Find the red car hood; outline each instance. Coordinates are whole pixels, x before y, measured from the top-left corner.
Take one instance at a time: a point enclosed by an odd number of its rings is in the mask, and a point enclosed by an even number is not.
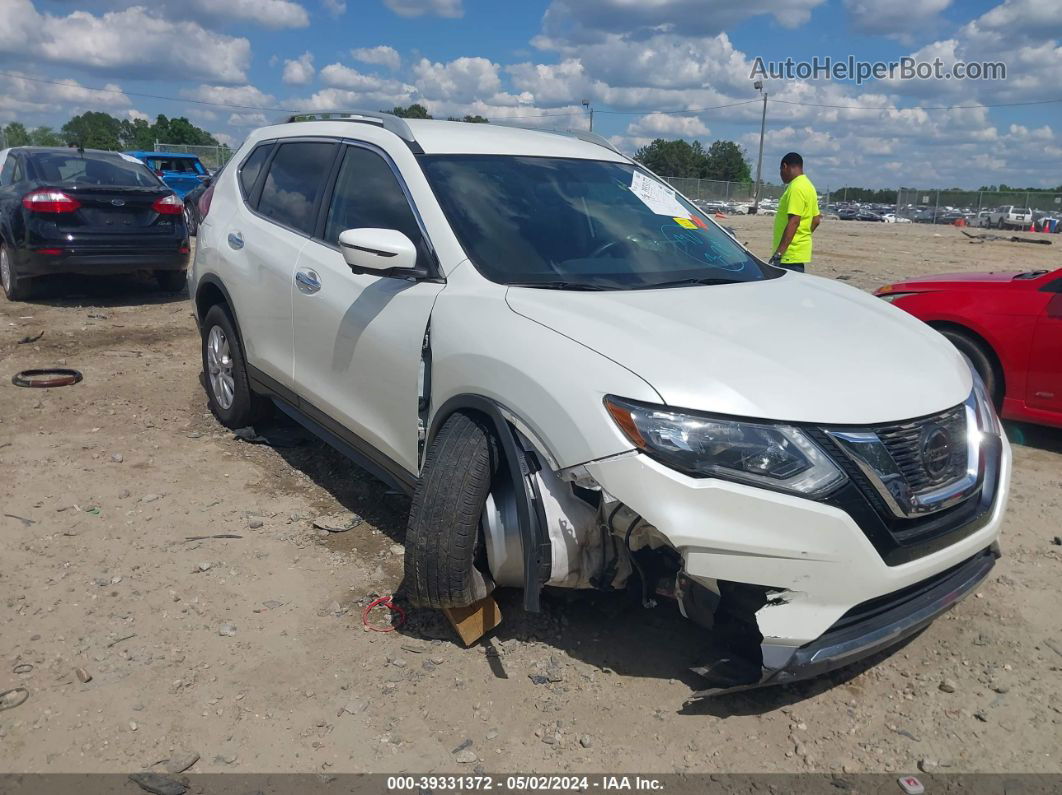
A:
[[[959,286],[968,287],[992,287],[1007,283],[1013,282],[1015,277],[1027,271],[996,271],[992,272],[968,272],[937,274],[915,277],[887,285],[879,289],[877,293],[892,292],[900,292],[907,289],[952,288]]]

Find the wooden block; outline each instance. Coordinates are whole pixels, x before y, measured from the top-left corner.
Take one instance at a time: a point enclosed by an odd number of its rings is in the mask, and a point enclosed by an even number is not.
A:
[[[470,646],[500,624],[502,618],[499,607],[493,597],[489,595],[483,599],[467,607],[455,608],[445,608],[442,610],[466,647]]]

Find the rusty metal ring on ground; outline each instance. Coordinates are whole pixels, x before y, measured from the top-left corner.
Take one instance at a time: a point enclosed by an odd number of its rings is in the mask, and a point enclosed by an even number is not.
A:
[[[6,691],[0,692],[0,711],[12,709],[22,705],[29,698],[29,691],[23,687],[18,687]],[[13,698],[9,704],[8,698],[14,694],[19,694],[22,698],[15,700]]]
[[[17,386],[35,388],[47,388],[58,387],[76,384],[83,380],[82,373],[74,369],[58,368],[50,368],[46,369],[31,369],[22,371],[12,376],[12,383]]]

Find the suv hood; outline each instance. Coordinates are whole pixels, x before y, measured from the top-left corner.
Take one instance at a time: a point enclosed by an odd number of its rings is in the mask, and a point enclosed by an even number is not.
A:
[[[924,416],[959,404],[968,397],[973,382],[966,362],[945,338],[910,315],[859,290],[821,277],[790,274],[762,282],[648,290],[585,292],[508,287],[507,301],[512,310],[608,357],[648,381],[667,405],[730,415],[823,424],[873,424]]]

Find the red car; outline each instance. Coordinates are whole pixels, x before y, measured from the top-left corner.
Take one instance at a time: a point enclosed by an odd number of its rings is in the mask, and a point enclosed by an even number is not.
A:
[[[882,287],[875,294],[910,313],[944,334],[970,359],[982,377],[1004,418],[1058,427],[1062,427],[1062,268],[1056,271],[959,273],[920,277]]]

